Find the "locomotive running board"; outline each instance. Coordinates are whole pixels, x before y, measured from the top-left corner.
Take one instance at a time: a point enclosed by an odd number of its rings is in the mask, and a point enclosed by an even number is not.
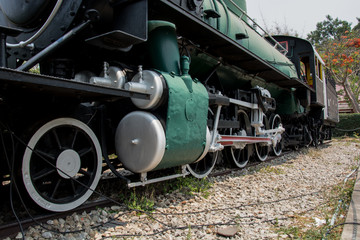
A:
[[[7,89],[12,89],[20,91],[22,89],[27,89],[27,91],[31,91],[35,94],[47,93],[51,93],[57,96],[73,97],[78,99],[80,98],[86,101],[113,99],[130,98],[149,99],[150,97],[148,94],[125,90],[126,89],[118,89],[80,82],[68,79],[42,75],[5,68],[0,68],[0,87],[7,86]]]
[[[225,135],[221,135],[221,139],[217,141],[219,143],[223,145],[224,146],[231,146],[236,144],[237,143],[253,144],[254,143],[266,143],[270,145],[271,145],[272,141],[273,140],[269,137],[262,137],[244,136],[237,136]]]

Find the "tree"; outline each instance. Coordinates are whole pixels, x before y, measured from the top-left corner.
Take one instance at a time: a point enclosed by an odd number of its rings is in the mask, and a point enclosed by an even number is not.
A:
[[[268,21],[265,20],[262,14],[261,15],[264,29],[267,34],[271,36],[274,35],[278,35],[293,36],[300,37],[300,34],[295,30],[287,25],[286,19],[284,19],[284,23],[282,24],[276,21],[274,21],[272,25],[269,28]]]
[[[355,113],[360,113],[360,107],[358,102],[360,89],[359,85],[360,67],[360,31],[356,30],[351,31],[345,31],[343,35],[339,36],[335,36],[335,38],[326,42],[322,44],[322,50],[321,55],[325,62],[328,71],[337,84],[343,87],[346,98],[348,99]]]
[[[360,109],[358,101],[359,96],[360,57],[359,53],[360,47],[360,19],[357,17],[358,23],[352,30],[351,27],[351,23],[337,19],[339,18],[333,19],[329,14],[324,21],[317,23],[316,30],[311,32],[308,35],[308,40],[314,44],[324,60],[327,68],[329,77],[335,80],[338,85],[342,86],[345,94],[345,98],[348,100],[354,111],[360,113]]]
[[[283,23],[282,25],[277,22],[274,22],[274,23],[269,29],[268,25],[265,24],[265,31],[270,35],[277,35],[294,36],[299,37],[299,33],[293,29],[289,27],[288,26],[285,21],[284,25]]]
[[[353,31],[360,31],[360,18],[357,18],[358,23],[356,24],[358,25],[354,26]]]
[[[321,22],[317,23],[315,31],[311,31],[308,35],[307,38],[310,42],[318,47],[329,41],[336,40],[340,40],[340,37],[345,34],[346,31],[351,31],[351,23],[347,22],[348,21],[339,20],[338,18],[334,19],[329,15],[327,15],[325,20]]]

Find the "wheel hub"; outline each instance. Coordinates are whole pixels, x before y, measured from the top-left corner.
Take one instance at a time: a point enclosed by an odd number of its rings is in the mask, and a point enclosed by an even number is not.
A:
[[[76,175],[80,169],[81,161],[80,162],[80,157],[78,153],[71,149],[67,149],[62,152],[58,157],[56,163],[57,170],[59,175],[64,178],[67,179]]]

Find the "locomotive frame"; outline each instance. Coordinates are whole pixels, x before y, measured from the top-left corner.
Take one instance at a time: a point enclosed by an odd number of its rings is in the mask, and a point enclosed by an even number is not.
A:
[[[192,174],[199,178],[207,176],[216,164],[220,152],[237,167],[244,168],[252,156],[263,162],[270,153],[280,155],[283,148],[316,145],[331,137],[331,129],[338,121],[337,103],[335,86],[326,80],[322,60],[308,41],[286,36],[263,37],[252,25],[258,26],[246,13],[246,2],[242,0],[121,0],[33,1],[34,5],[18,0],[10,3],[0,2],[1,63],[0,74],[0,111],[2,151],[1,159],[3,181],[18,177],[24,190],[37,205],[48,210],[60,212],[75,208],[85,202],[94,190],[101,176],[103,162],[117,176],[126,180],[129,188]],[[147,180],[148,172],[181,167],[181,173]],[[116,170],[119,165],[139,175],[139,181],[131,182]],[[10,155],[16,169],[5,170]],[[40,73],[28,72],[35,67],[40,69]],[[119,159],[108,159],[115,152]],[[17,5],[23,10],[14,10]]]

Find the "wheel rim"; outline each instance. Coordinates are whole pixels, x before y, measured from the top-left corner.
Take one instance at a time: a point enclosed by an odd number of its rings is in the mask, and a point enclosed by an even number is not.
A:
[[[231,155],[235,165],[240,168],[244,168],[247,164],[249,160],[248,150],[248,146],[246,146],[242,149],[238,149],[231,147],[230,150]]]
[[[199,178],[203,178],[209,175],[209,174],[212,170],[214,167],[218,157],[218,152],[213,152],[215,153],[209,152],[203,159],[197,162],[190,164],[186,165],[188,170],[194,177]]]
[[[58,212],[67,211],[76,208],[88,199],[97,185],[101,175],[102,162],[102,158],[100,145],[93,131],[84,123],[75,119],[67,118],[60,118],[51,121],[42,126],[31,138],[26,149],[23,157],[22,170],[22,178],[26,189],[30,196],[39,206],[48,210]]]
[[[244,168],[247,164],[249,160],[250,156],[249,151],[249,145],[246,145],[245,147],[241,149],[233,147],[230,148],[230,155],[232,158],[232,160],[236,166],[240,168]],[[239,111],[238,111],[239,129],[238,128],[239,133],[245,131],[245,132],[247,136],[251,135],[251,129],[250,122],[248,116],[245,111],[241,110]],[[235,133],[230,133],[233,134]]]
[[[271,118],[271,128],[274,129],[278,127],[281,123],[281,119],[279,115],[277,114]],[[272,148],[274,155],[279,156],[281,155],[282,151],[282,145],[281,141],[277,143],[276,146],[272,145]]]
[[[267,159],[270,147],[261,143],[255,143],[255,150],[257,159],[261,161],[265,161]],[[269,123],[267,118],[264,114],[263,121],[264,127],[262,127],[266,130],[269,129]]]
[[[200,160],[195,161],[194,163],[188,164],[186,166],[187,169],[194,177],[199,178],[203,178],[209,175],[216,163],[218,156],[218,151],[216,152],[208,152],[205,156],[205,157]],[[214,113],[210,107],[208,110],[208,119],[214,119]]]

